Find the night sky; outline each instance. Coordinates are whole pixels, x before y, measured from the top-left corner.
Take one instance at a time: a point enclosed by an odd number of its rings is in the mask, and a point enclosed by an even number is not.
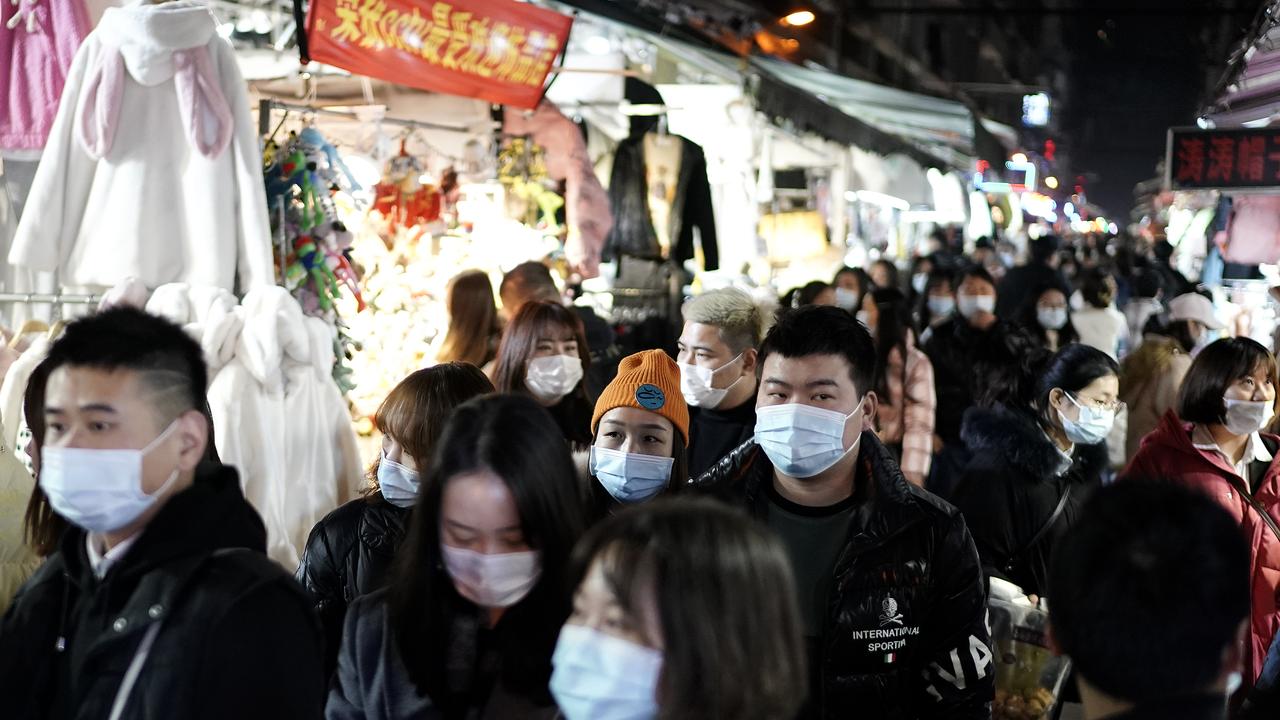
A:
[[[1072,160],[1077,172],[1089,173],[1086,185],[1089,200],[1126,219],[1133,202],[1133,185],[1154,176],[1156,163],[1164,157],[1167,127],[1193,124],[1207,90],[1221,76],[1227,57],[1253,22],[1260,0],[1118,0],[1110,4],[1111,16],[1087,9],[1100,7],[1096,0],[1076,2],[1077,14],[1069,14],[1065,32],[1071,56],[1068,107],[1064,110],[1062,131],[1072,150]],[[1221,44],[1224,34],[1230,42]]]

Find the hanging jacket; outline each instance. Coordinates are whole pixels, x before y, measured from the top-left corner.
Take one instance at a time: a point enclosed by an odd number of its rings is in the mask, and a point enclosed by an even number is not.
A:
[[[366,498],[360,498],[345,504],[323,518],[313,529],[308,539],[295,577],[312,597],[324,631],[326,675],[331,678],[336,669],[346,611],[355,598],[375,592],[386,584],[396,551],[405,535],[411,508],[401,508],[385,500],[379,491]]]
[[[4,445],[0,443],[0,613],[6,608],[18,589],[41,564],[41,559],[26,545],[23,530],[23,522],[28,500],[35,486],[35,481],[22,462]]]
[[[1272,264],[1280,260],[1280,196],[1268,195],[1234,195],[1227,232],[1227,244],[1223,251],[1223,260],[1228,263],[1247,265]]]
[[[664,260],[649,208],[649,194],[644,147],[644,136],[643,132],[623,140],[616,150],[609,188],[609,200],[614,216],[614,224],[605,241],[604,260],[613,261],[622,256],[653,260]],[[678,137],[682,145],[679,175],[671,209],[668,235],[671,239],[670,260],[680,263],[695,257],[694,228],[699,230],[705,270],[716,270],[719,266],[715,221],[705,155],[701,147],[686,138]]]
[[[1238,487],[1249,487],[1248,480],[1239,478],[1223,458],[1214,452],[1195,448],[1191,440],[1192,425],[1181,421],[1172,410],[1166,414],[1157,428],[1144,439],[1138,452],[1122,474],[1121,479],[1168,481],[1206,492],[1236,519],[1251,544],[1251,608],[1250,639],[1245,654],[1245,686],[1250,685],[1258,678],[1268,651],[1280,625],[1280,540],[1268,525],[1239,493]],[[1262,440],[1275,457],[1252,495],[1268,512],[1270,516],[1280,522],[1280,451],[1280,436],[1261,434]]]
[[[0,686],[6,720],[57,718],[96,720],[108,718],[121,681],[143,638],[157,622],[160,628],[123,714],[123,719],[178,718],[189,720],[320,718],[324,693],[319,629],[303,592],[286,573],[262,554],[265,536],[261,520],[243,498],[235,470],[208,463],[198,468],[194,485],[169,499],[118,562],[98,580],[87,557],[85,531],[73,527],[65,533],[60,547],[22,589],[0,625]]]
[[[818,686],[811,689],[810,700],[818,717],[826,719],[861,717],[894,720],[990,719],[995,678],[986,619],[985,588],[978,556],[964,519],[954,507],[906,481],[888,450],[869,432],[863,432],[856,467],[860,481],[872,483],[871,499],[854,514],[847,540],[836,564],[816,675]],[[753,441],[742,446],[694,483],[695,489],[714,494],[765,522],[768,511],[768,486],[774,482],[774,466]]]
[[[0,155],[36,160],[46,143],[58,106],[68,71],[78,48],[90,30],[88,15],[83,0],[26,0],[25,2],[0,4]]]
[[[140,4],[108,9],[97,29],[85,40],[71,65],[61,103],[8,258],[12,264],[39,271],[60,271],[64,285],[110,286],[132,275],[151,287],[178,281],[230,289],[275,284],[260,150],[244,84],[231,46],[215,32],[216,22],[206,6],[190,0],[177,0],[159,5]]]
[[[1078,518],[1081,505],[1102,480],[1096,472],[1089,473],[1082,453],[1074,454],[1066,471],[1058,473],[1064,458],[1030,413],[999,406],[989,409],[973,408],[965,414],[962,436],[972,456],[950,500],[961,510],[974,539],[986,573],[1018,585],[1026,593],[1044,596],[1048,590],[1049,562],[1058,539]],[[1031,540],[1045,527],[1067,489],[1071,488],[1064,510],[1047,533],[1032,547]],[[1013,559],[1013,568],[1004,568]]]

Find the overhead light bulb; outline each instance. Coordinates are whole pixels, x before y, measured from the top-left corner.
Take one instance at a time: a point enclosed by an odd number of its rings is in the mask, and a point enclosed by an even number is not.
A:
[[[782,18],[781,23],[786,26],[799,27],[809,25],[815,21],[816,16],[812,11],[806,10],[800,10],[791,13]]]
[[[1059,182],[1057,178],[1053,176],[1049,176],[1045,178],[1045,185],[1050,189],[1057,189],[1059,186]]]
[[[1012,161],[1016,163],[1023,164],[1027,163],[1027,156],[1023,153],[1015,153],[1011,158]]]

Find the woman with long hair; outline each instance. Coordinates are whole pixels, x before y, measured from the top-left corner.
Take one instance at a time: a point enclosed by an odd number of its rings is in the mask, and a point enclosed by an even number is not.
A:
[[[553,718],[557,711],[548,687],[556,637],[571,608],[568,563],[573,547],[586,528],[586,513],[571,457],[545,410],[525,396],[495,395],[474,399],[456,409],[436,449],[404,542],[397,557],[389,587],[353,602],[345,625],[337,675],[326,710],[328,720],[438,718]]]
[[[883,443],[895,454],[908,481],[922,488],[929,473],[932,458],[936,403],[932,364],[926,355],[917,348],[910,324],[909,304],[905,295],[896,288],[875,289],[865,296],[858,318],[869,329],[876,344],[877,362],[873,388],[880,400],[876,415],[877,433]]]
[[[592,437],[590,426],[593,406],[582,379],[590,365],[590,355],[581,320],[575,313],[556,302],[541,301],[524,304],[504,332],[493,377],[498,392],[521,394],[531,397],[551,413],[567,442],[579,449],[591,445]]]
[[[448,287],[446,306],[450,319],[448,329],[436,358],[439,363],[456,362],[465,362],[482,368],[495,357],[501,330],[493,289],[487,274],[479,270],[466,270],[451,279]]]
[[[1061,288],[1053,285],[1042,287],[1036,290],[1021,310],[1017,322],[1039,341],[1048,352],[1053,353],[1068,345],[1079,341],[1079,336],[1072,322],[1072,315],[1067,296]]]
[[[362,497],[343,505],[324,517],[310,532],[296,577],[313,599],[325,633],[327,669],[331,675],[336,666],[344,619],[350,601],[383,587],[418,496],[422,478],[429,463],[437,441],[454,409],[472,398],[493,392],[492,384],[477,367],[456,361],[413,372],[398,384],[385,399],[375,415],[375,424],[382,437],[382,452],[368,472],[368,486]]]
[[[566,720],[598,720],[604,718],[662,718],[666,720],[790,720],[797,716],[808,689],[801,625],[789,561],[780,541],[768,529],[710,499],[660,500],[621,513],[598,526],[580,544],[574,556],[576,587],[573,613],[561,631],[553,661],[552,690]]]
[[[1127,479],[1177,483],[1204,492],[1232,514],[1251,543],[1252,615],[1246,649],[1245,687],[1250,687],[1260,675],[1268,649],[1277,635],[1277,619],[1280,615],[1280,522],[1280,437],[1267,431],[1273,424],[1277,407],[1277,388],[1280,384],[1275,356],[1252,339],[1240,337],[1216,341],[1197,354],[1183,381],[1176,406],[1144,440],[1121,477]]]

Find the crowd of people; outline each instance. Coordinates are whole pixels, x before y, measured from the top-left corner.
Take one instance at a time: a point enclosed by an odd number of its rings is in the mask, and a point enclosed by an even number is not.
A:
[[[0,626],[0,692],[10,718],[647,719],[747,720],[993,718],[1000,655],[988,619],[989,583],[1010,582],[1049,615],[1048,646],[1074,663],[1068,697],[1092,718],[1277,718],[1280,657],[1280,436],[1272,435],[1278,382],[1276,356],[1252,339],[1223,337],[1211,301],[1169,265],[1169,249],[1039,237],[1016,266],[1011,244],[979,240],[965,256],[942,235],[907,268],[882,260],[788,292],[776,309],[735,288],[706,292],[687,301],[677,345],[620,355],[613,329],[589,309],[566,302],[545,267],[531,262],[512,269],[495,293],[482,273],[463,273],[449,287],[451,322],[437,364],[410,374],[384,399],[375,419],[383,444],[357,499],[331,512],[312,530],[298,569],[268,561],[264,524],[215,450],[202,349],[177,325],[133,309],[109,309],[68,324],[26,389],[38,484],[24,517],[26,543],[45,560],[12,600]]]

